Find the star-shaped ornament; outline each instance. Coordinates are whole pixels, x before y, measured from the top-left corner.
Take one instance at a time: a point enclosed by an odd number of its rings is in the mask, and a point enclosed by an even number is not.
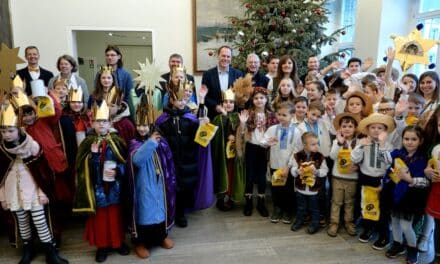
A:
[[[152,95],[155,88],[156,86],[157,88],[161,89],[160,81],[165,81],[161,76],[161,72],[159,68],[154,63],[150,63],[147,57],[146,59],[146,63],[144,63],[138,62],[140,66],[140,70],[134,70],[132,71],[136,72],[139,76],[134,79],[135,81],[139,81],[140,83],[139,87],[145,86],[145,92],[146,94],[151,93]]]
[[[440,41],[436,40],[426,39],[422,38],[421,30],[422,26],[419,25],[417,29],[415,29],[406,36],[401,36],[391,35],[391,38],[394,40],[396,53],[395,58],[397,60],[400,62],[402,71],[406,71],[414,64],[422,64],[426,65],[429,64],[428,51],[437,44],[440,44]]]
[[[9,89],[11,80],[14,76],[16,72],[16,65],[26,62],[18,56],[19,47],[14,48],[10,49],[6,44],[2,43],[0,53],[0,93],[2,94]]]

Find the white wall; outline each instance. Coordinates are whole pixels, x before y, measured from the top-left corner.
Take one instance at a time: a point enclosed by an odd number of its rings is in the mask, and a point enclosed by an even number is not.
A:
[[[48,0],[42,1],[21,0],[17,1],[10,1],[11,17],[14,41],[14,45],[21,47],[20,54],[24,59],[24,47],[31,45],[35,45],[39,48],[41,56],[40,64],[56,73],[56,59],[64,53],[76,55],[71,30],[102,29],[152,31],[153,37],[153,57],[160,65],[164,72],[168,70],[168,56],[173,53],[180,53],[184,58],[185,64],[190,71],[193,67],[192,54],[192,38],[193,34],[192,23],[192,0],[123,0],[92,0]]]

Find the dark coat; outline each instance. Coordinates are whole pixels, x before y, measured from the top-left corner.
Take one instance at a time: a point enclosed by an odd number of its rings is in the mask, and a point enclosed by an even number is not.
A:
[[[31,76],[29,72],[28,67],[26,67],[17,71],[17,73],[26,85],[25,87],[25,91],[28,96],[32,95],[30,83],[32,80]],[[39,67],[40,69],[40,74],[39,79],[43,80],[46,87],[47,87],[50,79],[54,76],[53,73],[41,67]]]
[[[219,105],[222,101],[222,93],[219,80],[218,73],[218,69],[219,68],[215,67],[210,69],[203,74],[202,80],[202,84],[206,85],[208,89],[208,92],[205,99],[205,103],[208,109],[208,116],[211,120],[218,114],[215,109],[217,105]],[[243,73],[240,71],[229,66],[229,76],[228,87],[232,86],[235,80],[243,76]]]

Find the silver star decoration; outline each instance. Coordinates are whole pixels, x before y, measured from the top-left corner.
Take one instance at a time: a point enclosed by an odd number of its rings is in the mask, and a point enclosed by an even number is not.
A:
[[[134,70],[132,71],[136,72],[139,76],[134,79],[135,81],[139,81],[140,83],[139,87],[145,86],[145,92],[147,95],[150,91],[151,95],[155,87],[162,89],[160,83],[160,81],[165,81],[161,76],[161,72],[159,68],[154,63],[150,63],[147,57],[146,59],[146,63],[144,63],[138,62],[140,66],[140,70]]]

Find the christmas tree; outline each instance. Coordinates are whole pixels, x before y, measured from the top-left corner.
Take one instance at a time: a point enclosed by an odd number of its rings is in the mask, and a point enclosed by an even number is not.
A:
[[[322,1],[300,0],[239,0],[246,10],[243,17],[228,17],[233,31],[236,36],[234,41],[233,48],[239,52],[233,59],[233,65],[238,68],[245,69],[246,56],[250,53],[255,53],[259,55],[262,61],[264,67],[271,56],[279,56],[287,54],[291,55],[297,62],[300,75],[306,73],[308,56],[320,55],[322,47],[328,44],[332,45],[340,34],[345,34],[345,28],[338,29],[329,35],[325,34],[325,25],[329,22],[328,17],[329,11],[325,8],[326,0]],[[323,58],[322,66],[334,60],[339,56],[345,57],[344,49],[335,53],[329,54]]]

